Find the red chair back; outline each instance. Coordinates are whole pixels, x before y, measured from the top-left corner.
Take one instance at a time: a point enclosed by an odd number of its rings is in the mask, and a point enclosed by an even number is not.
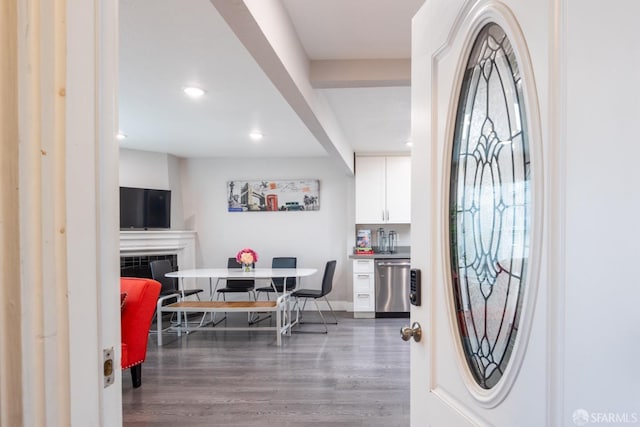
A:
[[[121,311],[121,325],[122,357],[121,364],[123,369],[140,364],[145,361],[149,331],[161,287],[160,283],[152,279],[142,278],[131,278],[121,277],[120,282],[121,293],[127,293]]]

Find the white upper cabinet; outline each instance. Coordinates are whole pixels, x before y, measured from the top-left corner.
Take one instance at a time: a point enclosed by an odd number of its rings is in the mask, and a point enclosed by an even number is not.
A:
[[[401,157],[386,157],[386,191],[387,223],[411,223],[411,159],[408,155]]]
[[[407,223],[411,222],[410,214],[411,210],[410,196],[411,192],[411,158],[407,156],[364,156],[356,158],[355,190],[356,204],[356,224]]]
[[[355,189],[356,205],[356,223],[382,223],[385,215],[386,203],[386,161],[385,157],[356,157]]]

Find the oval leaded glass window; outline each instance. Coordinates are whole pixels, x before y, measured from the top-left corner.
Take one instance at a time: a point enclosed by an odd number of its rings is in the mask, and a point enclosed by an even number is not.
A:
[[[509,363],[518,329],[526,276],[530,226],[529,153],[523,101],[522,81],[512,46],[500,26],[493,23],[482,28],[474,44],[464,74],[456,118],[453,148],[450,190],[450,239],[452,279],[459,330],[468,365],[476,381],[482,388],[489,389],[498,383]]]

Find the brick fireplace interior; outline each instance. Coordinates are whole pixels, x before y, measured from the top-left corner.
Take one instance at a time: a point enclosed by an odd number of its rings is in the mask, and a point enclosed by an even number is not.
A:
[[[163,260],[167,259],[170,260],[172,266],[172,270],[178,270],[177,261],[177,254],[168,254],[164,255],[151,255],[129,256],[120,256],[120,263],[121,277],[137,277],[152,278],[151,271],[149,265],[150,262],[156,260]]]

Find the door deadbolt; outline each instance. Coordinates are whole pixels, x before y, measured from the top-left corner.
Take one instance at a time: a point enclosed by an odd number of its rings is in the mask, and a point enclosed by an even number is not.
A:
[[[411,327],[406,326],[401,329],[401,337],[404,341],[408,341],[412,337],[417,342],[421,341],[422,333],[421,327],[418,322],[414,322]]]

